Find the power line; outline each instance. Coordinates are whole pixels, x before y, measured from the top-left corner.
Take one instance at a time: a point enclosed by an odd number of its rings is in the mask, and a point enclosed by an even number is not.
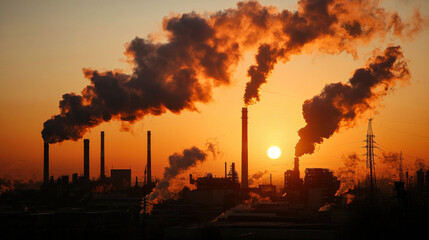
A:
[[[429,139],[429,137],[427,136],[420,135],[412,133],[406,132],[391,128],[383,126],[384,125],[376,124],[378,126],[382,127],[386,129],[400,133],[412,136],[420,137],[422,138]]]

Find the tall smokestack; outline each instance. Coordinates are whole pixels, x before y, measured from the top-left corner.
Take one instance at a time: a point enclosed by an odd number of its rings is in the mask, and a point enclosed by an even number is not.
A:
[[[48,142],[44,142],[44,178],[44,182],[46,185],[49,181],[49,144]]]
[[[150,184],[151,184],[151,131],[147,131],[147,183]]]
[[[300,178],[299,163],[299,157],[295,157],[294,160],[294,170],[296,173],[298,177],[299,178]]]
[[[248,145],[247,116],[247,108],[243,106],[242,111],[242,178],[241,187],[244,188],[248,188]]]
[[[101,145],[100,162],[100,179],[104,179],[105,177],[105,159],[104,142],[104,131],[101,131]]]
[[[84,139],[84,178],[87,180],[89,180],[89,143],[90,143],[89,139]]]

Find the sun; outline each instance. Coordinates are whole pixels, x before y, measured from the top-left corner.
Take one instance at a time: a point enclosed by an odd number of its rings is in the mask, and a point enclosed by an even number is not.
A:
[[[268,156],[272,159],[276,159],[280,157],[281,153],[281,151],[279,147],[275,146],[271,146],[268,150],[267,152]]]

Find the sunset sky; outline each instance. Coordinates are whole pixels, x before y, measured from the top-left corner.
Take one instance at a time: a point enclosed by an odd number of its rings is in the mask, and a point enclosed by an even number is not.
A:
[[[79,94],[88,83],[81,69],[86,68],[102,71],[121,69],[124,73],[132,73],[132,67],[124,54],[126,44],[136,37],[156,39],[157,43],[167,41],[162,33],[162,18],[194,11],[203,15],[229,8],[236,8],[236,2],[229,0],[211,1],[207,0],[106,1],[0,1],[0,177],[43,180],[43,140],[41,134],[44,122],[52,116],[59,113],[58,103],[63,94],[73,92]],[[388,33],[384,38],[376,38],[358,48],[357,59],[345,52],[333,55],[317,52],[293,55],[286,64],[279,61],[261,89],[261,101],[249,107],[249,176],[258,171],[267,171],[273,175],[274,184],[283,186],[283,173],[292,168],[299,129],[306,125],[301,111],[303,102],[318,94],[326,84],[337,82],[347,82],[357,68],[363,68],[375,49],[382,51],[391,44],[400,45],[411,73],[410,83],[396,85],[394,91],[381,99],[374,111],[367,112],[351,127],[342,129],[317,147],[315,153],[301,157],[301,172],[310,167],[321,167],[335,170],[343,165],[342,158],[352,152],[363,156],[368,118],[373,117],[373,130],[380,148],[375,154],[381,156],[383,152],[402,152],[406,163],[412,168],[417,158],[424,159],[429,166],[429,70],[428,66],[429,46],[429,2],[424,0],[392,0],[379,3],[388,11],[397,11],[404,21],[414,14],[415,9],[419,10],[423,18],[423,29],[412,38],[398,37]],[[239,173],[241,168],[241,111],[249,66],[255,63],[256,48],[246,52],[233,72],[230,85],[214,88],[211,103],[196,103],[198,111],[183,110],[179,115],[169,112],[160,116],[146,116],[132,125],[124,125],[115,119],[91,129],[83,136],[90,139],[90,177],[98,177],[100,165],[100,131],[105,131],[105,150],[106,172],[109,176],[111,168],[132,168],[133,182],[136,176],[142,179],[146,162],[146,131],[152,131],[152,175],[160,179],[171,154],[193,146],[204,149],[207,142],[217,143],[221,154],[192,169],[192,173],[201,176],[209,172],[217,176],[224,176],[224,162],[235,162]],[[66,141],[50,145],[50,174],[56,177],[76,173],[83,174],[83,139],[76,141]],[[280,9],[296,10],[297,4],[295,0],[260,0],[261,5],[271,5]],[[283,151],[280,158],[272,160],[267,155],[267,149],[275,144]],[[268,173],[262,181],[269,182]]]

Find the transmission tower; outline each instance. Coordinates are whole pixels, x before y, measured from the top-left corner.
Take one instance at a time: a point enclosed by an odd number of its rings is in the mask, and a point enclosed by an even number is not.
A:
[[[374,147],[375,142],[374,139],[375,137],[372,130],[372,118],[370,118],[368,124],[367,134],[366,139],[366,145],[365,147],[367,151],[366,154],[366,160],[367,178],[366,183],[370,199],[373,200],[374,194],[374,192],[376,188],[376,183],[375,164],[374,160],[375,156],[374,151],[375,145]]]

